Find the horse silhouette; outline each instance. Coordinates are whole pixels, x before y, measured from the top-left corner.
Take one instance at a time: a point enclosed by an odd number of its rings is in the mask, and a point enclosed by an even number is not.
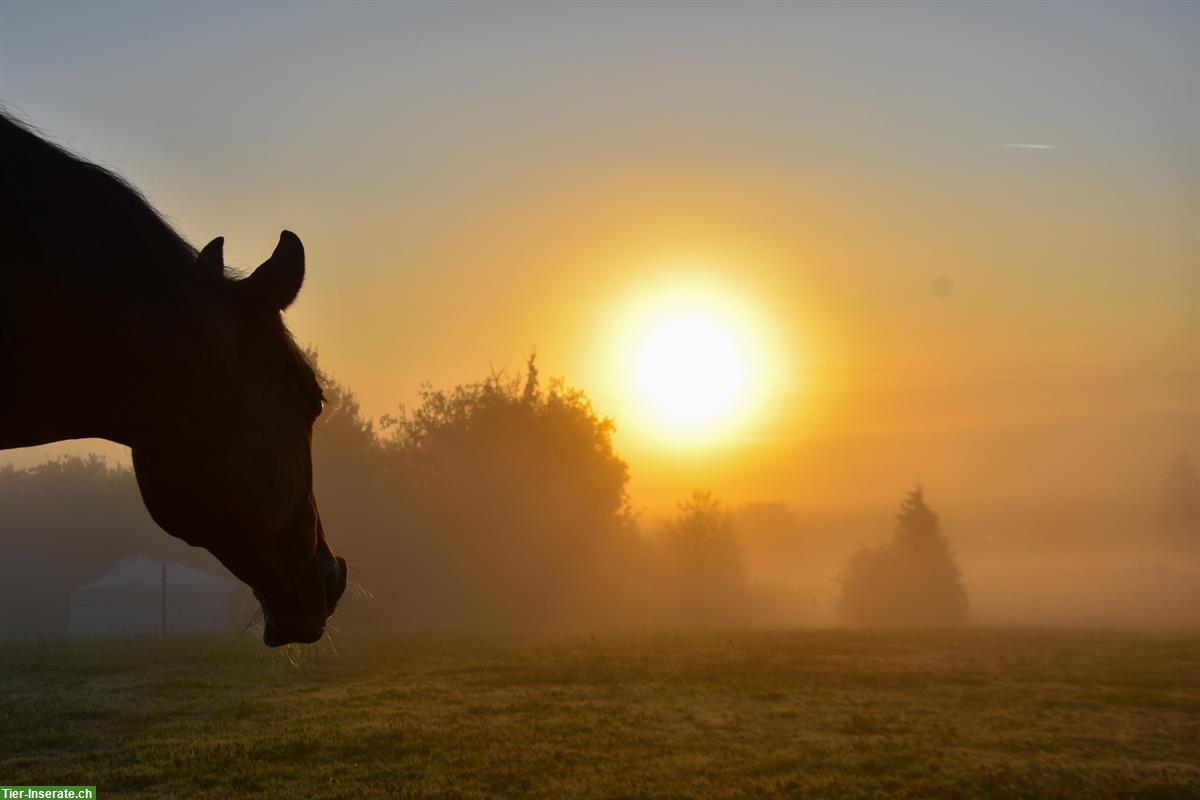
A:
[[[346,586],[347,568],[326,541],[312,486],[311,431],[324,403],[316,376],[285,327],[281,314],[296,298],[304,277],[304,249],[298,236],[284,230],[272,255],[246,278],[226,274],[220,237],[197,252],[129,185],[110,171],[72,155],[0,112],[0,450],[84,437],[102,438],[130,446],[138,485],[150,516],[168,533],[209,551],[253,590],[264,611],[266,645],[317,641]]]

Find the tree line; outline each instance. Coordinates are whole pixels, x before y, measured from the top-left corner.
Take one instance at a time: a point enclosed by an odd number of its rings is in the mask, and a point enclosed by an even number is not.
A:
[[[794,516],[783,503],[755,503],[732,508],[705,490],[680,500],[674,516],[656,523],[638,518],[628,496],[629,467],[612,448],[613,422],[596,413],[585,394],[558,381],[543,382],[533,356],[521,375],[496,374],[446,390],[423,387],[417,405],[374,421],[364,418],[354,393],[319,369],[327,403],[313,435],[314,478],[326,530],[357,580],[339,614],[343,625],[391,629],[544,630],[646,627],[725,627],[806,622],[806,609],[823,600],[788,586],[785,576],[796,572],[807,555]],[[162,534],[145,515],[130,471],[93,458],[63,458],[29,469],[0,468],[0,542],[16,557],[0,575],[1,623],[9,631],[36,623],[25,611],[36,596],[43,629],[65,614],[68,593],[134,551],[214,569],[212,558]],[[902,502],[891,539],[850,555],[830,590],[840,621],[857,626],[953,626],[968,622],[969,598],[949,540],[919,485]],[[1182,456],[1169,470],[1157,523],[1166,540],[1185,550],[1200,542],[1200,481],[1191,462]]]

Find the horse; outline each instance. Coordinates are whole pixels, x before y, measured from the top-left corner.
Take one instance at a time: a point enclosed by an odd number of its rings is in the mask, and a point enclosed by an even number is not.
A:
[[[346,587],[347,565],[328,545],[313,490],[310,436],[324,401],[317,377],[281,318],[300,292],[305,272],[304,247],[296,234],[284,230],[272,255],[244,278],[224,266],[222,237],[197,251],[130,185],[115,173],[71,153],[0,111],[0,450],[95,436],[130,447],[137,485],[150,516],[166,533],[208,550],[254,593],[264,615],[263,642],[269,646],[317,642]]]

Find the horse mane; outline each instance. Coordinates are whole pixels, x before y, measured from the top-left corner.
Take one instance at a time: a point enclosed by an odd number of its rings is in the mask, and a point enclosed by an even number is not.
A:
[[[45,139],[36,130],[0,108],[0,274],[5,270],[46,270],[65,282],[85,287],[101,283],[120,287],[121,292],[149,294],[163,289],[185,291],[202,285],[225,295],[236,293],[236,273],[215,275],[193,268],[197,253],[136,188],[112,171],[87,160]],[[310,363],[277,313],[267,325],[279,335],[289,354],[285,368],[298,376],[305,388],[317,385]]]
[[[134,270],[137,278],[149,279],[169,273],[182,280],[196,275],[190,268],[197,252],[153,207],[139,191],[114,172],[78,156],[44,138],[31,127],[0,108],[0,238],[5,250],[2,256],[18,255],[17,267],[52,266],[69,270]]]

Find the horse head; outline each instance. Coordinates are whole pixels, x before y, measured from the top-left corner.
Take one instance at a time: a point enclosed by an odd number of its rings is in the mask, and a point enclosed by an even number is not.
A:
[[[324,403],[316,374],[287,332],[280,314],[297,298],[304,276],[304,249],[298,237],[285,230],[272,256],[245,279],[235,280],[225,277],[222,239],[216,239],[200,252],[194,266],[207,298],[190,361],[169,372],[175,384],[162,392],[172,407],[155,435],[132,445],[133,462],[144,501],[154,520],[169,533],[212,552],[231,572],[252,588],[265,616],[264,642],[270,646],[318,641],[346,586],[347,566],[328,545],[312,487],[311,432]]]

